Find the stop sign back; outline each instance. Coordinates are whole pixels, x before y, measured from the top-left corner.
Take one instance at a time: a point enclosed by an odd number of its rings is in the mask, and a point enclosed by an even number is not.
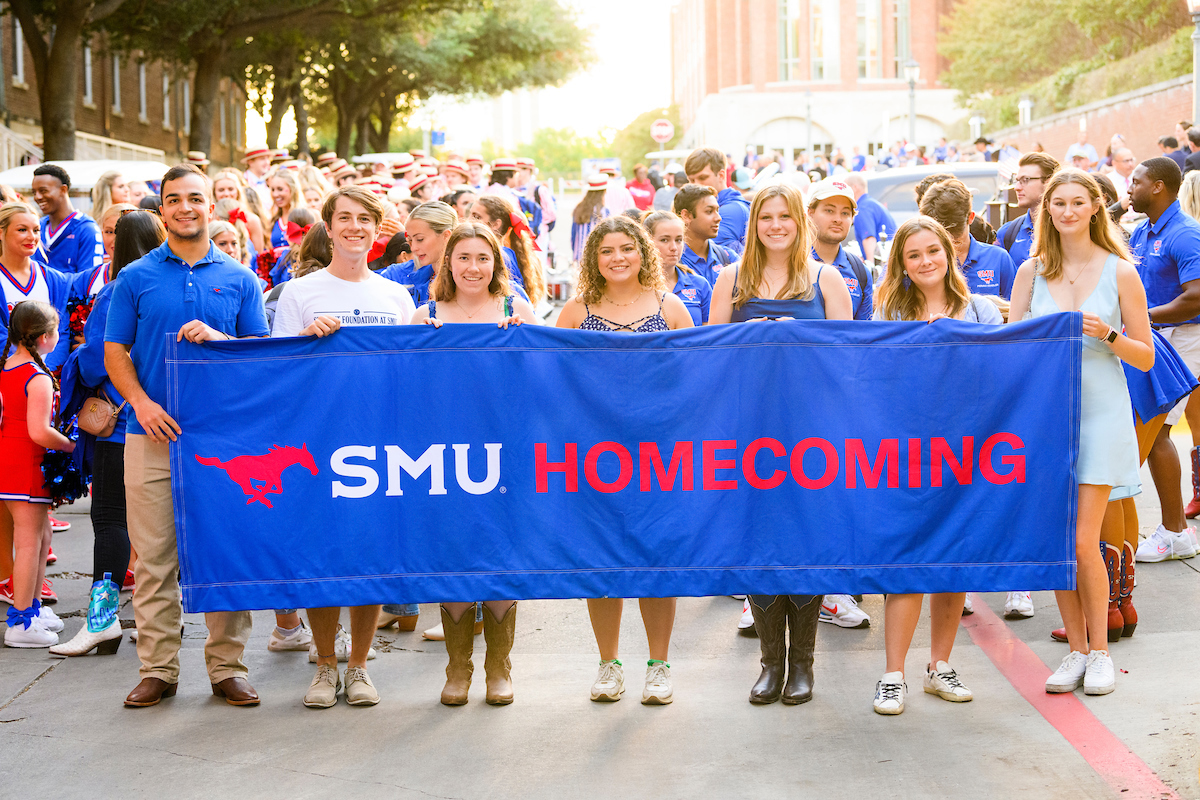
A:
[[[651,138],[657,143],[664,144],[673,138],[675,132],[673,124],[668,119],[658,119],[652,123],[650,131]]]

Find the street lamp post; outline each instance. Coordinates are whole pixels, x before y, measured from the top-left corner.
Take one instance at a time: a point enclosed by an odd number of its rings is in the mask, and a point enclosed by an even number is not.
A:
[[[911,58],[905,64],[903,70],[905,79],[909,87],[909,126],[908,135],[909,143],[915,145],[916,133],[916,99],[915,90],[920,74],[920,64]],[[1200,0],[1188,0],[1194,2],[1200,3]]]
[[[1192,120],[1196,120],[1200,114],[1200,0],[1187,0],[1188,9],[1191,15],[1195,28],[1192,35],[1193,55],[1193,105]]]

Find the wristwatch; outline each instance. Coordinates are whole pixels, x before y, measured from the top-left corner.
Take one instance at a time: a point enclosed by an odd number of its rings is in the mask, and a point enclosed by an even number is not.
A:
[[[1110,327],[1108,334],[1104,337],[1104,341],[1108,342],[1110,344],[1114,343],[1118,337],[1118,331]]]

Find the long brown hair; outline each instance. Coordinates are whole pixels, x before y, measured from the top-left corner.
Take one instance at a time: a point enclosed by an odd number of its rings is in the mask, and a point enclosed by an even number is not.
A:
[[[603,206],[606,189],[590,189],[576,206],[573,212],[573,221],[581,225],[589,223],[599,216],[599,211]]]
[[[498,233],[503,243],[513,250],[526,292],[532,303],[536,305],[545,295],[545,280],[540,264],[533,255],[532,239],[524,230],[517,231],[512,222],[511,215],[523,213],[518,209],[514,209],[508,201],[496,195],[484,195],[477,198],[476,202],[484,207],[489,217],[489,222],[499,222],[500,228]]]
[[[903,255],[908,238],[921,231],[928,231],[936,235],[945,253],[947,268],[944,284],[950,316],[956,318],[964,312],[970,301],[970,293],[966,281],[956,263],[953,243],[945,227],[932,217],[920,216],[908,219],[895,231],[889,255],[887,272],[876,290],[875,304],[883,319],[902,321],[923,320],[929,316],[924,294],[906,277]]]
[[[1050,215],[1050,200],[1055,190],[1066,184],[1076,184],[1083,187],[1092,203],[1098,206],[1089,223],[1089,233],[1091,241],[1102,249],[1132,263],[1132,256],[1116,224],[1111,218],[1102,200],[1101,187],[1091,175],[1076,168],[1065,168],[1054,174],[1047,182],[1040,207],[1035,221],[1033,242],[1030,255],[1040,260],[1042,275],[1047,282],[1063,276],[1063,259],[1061,237]]]
[[[38,301],[23,301],[15,304],[10,314],[7,340],[0,356],[0,369],[3,369],[10,352],[14,352],[17,345],[24,346],[37,366],[51,378],[55,390],[59,390],[59,384],[53,373],[49,370],[37,348],[37,339],[44,335],[55,331],[59,323],[59,315],[52,305]]]
[[[290,269],[293,278],[298,278],[327,267],[332,259],[332,243],[325,225],[321,220],[313,224],[296,248],[296,256],[291,262]]]
[[[606,282],[599,270],[598,261],[598,251],[601,243],[606,235],[616,233],[627,235],[638,247],[641,263],[637,279],[642,286],[661,291],[665,290],[665,281],[662,274],[660,256],[644,229],[635,221],[624,215],[619,215],[601,220],[591,231],[585,244],[577,287],[577,294],[582,301],[589,304],[600,302]]]
[[[797,226],[797,234],[788,258],[788,277],[774,299],[811,299],[814,294],[813,282],[809,272],[813,234],[808,214],[804,210],[803,197],[799,189],[787,183],[780,182],[767,185],[756,193],[750,209],[746,246],[737,276],[734,304],[737,308],[757,297],[766,266],[766,249],[757,232],[757,219],[765,202],[778,197],[785,201],[789,213]]]
[[[441,301],[449,301],[454,299],[457,289],[451,267],[451,259],[456,245],[465,240],[478,238],[486,241],[492,251],[493,261],[493,275],[488,287],[489,294],[494,297],[503,297],[510,294],[509,274],[502,255],[502,246],[494,231],[487,225],[472,221],[460,224],[453,231],[445,249],[442,268],[437,271],[430,293],[433,299]]]

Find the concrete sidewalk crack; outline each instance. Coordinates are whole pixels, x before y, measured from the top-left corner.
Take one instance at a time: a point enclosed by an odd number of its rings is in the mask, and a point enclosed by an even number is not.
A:
[[[37,683],[63,661],[61,661],[51,664],[15,695],[9,699],[0,706],[0,711],[2,711],[31,689]]]

